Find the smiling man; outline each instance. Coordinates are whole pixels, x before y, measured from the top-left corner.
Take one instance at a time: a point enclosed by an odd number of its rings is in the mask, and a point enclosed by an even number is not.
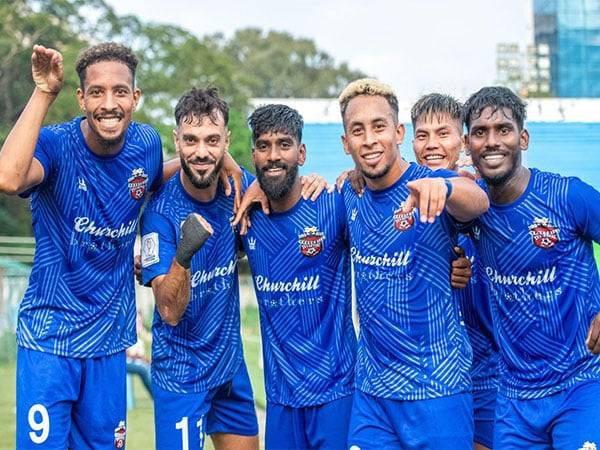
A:
[[[495,341],[489,300],[481,279],[483,270],[471,239],[461,233],[458,243],[472,263],[472,275],[465,289],[455,289],[453,292],[460,304],[462,317],[466,325],[473,353],[472,363],[470,372],[472,384],[475,450],[492,449],[495,408],[498,386],[498,348]],[[414,131],[413,148],[418,163],[434,170],[441,169],[458,170],[458,160],[464,145],[463,124],[463,106],[451,96],[435,93],[422,96],[411,108],[411,119]]]
[[[230,222],[233,212],[233,198],[226,195],[218,174],[229,147],[228,106],[215,89],[192,89],[180,98],[175,109],[174,144],[180,156],[182,169],[165,183],[159,192],[153,196],[142,216],[142,273],[144,284],[152,287],[156,301],[153,328],[152,380],[155,403],[156,448],[203,449],[205,434],[210,434],[216,449],[252,450],[258,448],[258,428],[250,382],[243,356],[240,332],[240,310],[237,265],[237,236]],[[253,177],[244,171],[243,188],[247,187]]]
[[[487,86],[471,96],[465,104],[465,121],[467,128],[467,143],[473,162],[485,183],[491,202],[490,210],[474,222],[471,229],[485,272],[484,280],[491,299],[497,338],[501,353],[499,394],[497,402],[494,441],[494,449],[596,448],[600,443],[600,284],[591,242],[600,242],[600,193],[579,179],[545,172],[522,165],[522,154],[529,146],[529,133],[524,127],[526,105],[508,88]]]
[[[361,198],[348,185],[344,185],[344,196],[355,275],[356,294],[360,325],[356,371],[356,391],[353,404],[348,444],[353,449],[379,449],[428,448],[445,449],[468,448],[473,446],[473,415],[469,372],[471,350],[449,282],[453,248],[459,232],[454,220],[469,221],[486,211],[488,204],[485,194],[471,179],[459,178],[450,171],[433,171],[425,167],[408,163],[400,157],[399,147],[404,137],[404,127],[398,120],[398,102],[393,90],[388,86],[375,80],[363,79],[346,86],[339,99],[344,128],[343,146],[367,180],[365,191]]]
[[[62,89],[64,72],[60,52],[35,45],[33,50],[32,67],[35,89],[28,103],[6,140],[0,153],[0,191],[31,197],[36,250],[29,286],[19,308],[17,332],[17,448],[75,448],[88,449],[121,447],[125,445],[126,426],[125,349],[135,343],[135,310],[132,257],[139,212],[147,193],[160,184],[162,173],[162,151],[159,136],[151,127],[130,121],[141,95],[135,84],[136,56],[126,47],[111,42],[92,47],[81,54],[76,65],[80,81],[77,97],[85,116],[62,124],[40,128],[48,110]]]

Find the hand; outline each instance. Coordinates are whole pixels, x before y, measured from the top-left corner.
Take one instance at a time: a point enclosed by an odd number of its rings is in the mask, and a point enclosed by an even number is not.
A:
[[[404,204],[402,211],[405,213],[412,211],[414,207],[418,207],[420,214],[420,221],[424,223],[428,222],[433,223],[437,217],[441,214],[445,206],[446,200],[446,194],[448,189],[445,184],[444,178],[424,178],[411,181],[406,185],[410,192],[408,197]]]
[[[319,197],[322,191],[326,189],[329,193],[333,192],[334,187],[328,185],[325,179],[321,176],[313,173],[309,176],[301,176],[300,179],[302,187],[301,195],[306,201],[310,198],[313,202]]]
[[[201,215],[194,213],[190,213],[184,222],[181,227],[181,234],[175,257],[177,263],[186,269],[189,269],[193,255],[199,250],[206,241],[213,233],[212,227]]]
[[[64,72],[62,55],[57,50],[46,48],[40,45],[34,45],[31,59],[32,63],[32,74],[36,87],[41,91],[48,94],[57,95],[63,87],[64,81]]]
[[[138,283],[138,284],[143,285],[141,267],[142,269],[141,262],[141,255],[135,255],[134,258],[134,274],[135,278]]]
[[[468,284],[472,275],[471,262],[468,258],[466,258],[464,249],[458,246],[453,248],[457,258],[452,261],[451,268],[451,287],[458,289],[464,289]]]
[[[250,221],[248,213],[253,204],[260,203],[263,212],[268,215],[270,212],[268,199],[257,180],[255,180],[247,189],[235,214],[234,220],[232,222],[232,226],[240,225],[240,234],[245,235],[250,225]]]
[[[234,212],[236,212],[239,207],[241,202],[242,182],[242,171],[240,167],[231,156],[228,152],[225,152],[223,159],[223,164],[219,174],[220,179],[222,183],[227,196],[231,195],[232,189],[229,179],[230,175],[232,177],[234,186]]]
[[[480,177],[476,170],[473,172],[463,168],[472,168],[474,167],[470,156],[459,159],[457,162],[457,168],[458,168],[457,172],[459,176],[469,178],[475,181],[477,181]]]
[[[593,354],[600,354],[600,312],[594,318],[589,328],[586,340],[586,344],[589,351]]]
[[[343,186],[347,178],[348,179],[354,191],[355,191],[360,198],[363,194],[366,183],[364,177],[358,169],[353,169],[344,171],[340,174],[336,180],[336,185],[339,193],[341,191]]]

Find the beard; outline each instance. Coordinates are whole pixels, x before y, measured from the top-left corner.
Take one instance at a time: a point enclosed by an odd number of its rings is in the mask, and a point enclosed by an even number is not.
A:
[[[267,165],[260,169],[256,166],[257,177],[261,188],[269,199],[277,200],[281,200],[289,194],[295,182],[298,172],[298,165],[296,164],[289,167],[282,163],[273,163]],[[285,172],[284,176],[275,178],[267,176],[266,173],[271,168],[282,168]]]
[[[195,187],[199,189],[205,189],[211,186],[215,183],[223,165],[223,159],[215,160],[210,158],[196,159],[192,162],[197,163],[214,163],[214,166],[212,170],[198,171],[193,170],[183,157],[180,157],[181,162],[181,166],[185,174],[192,184]]]
[[[361,167],[361,172],[366,178],[373,179],[375,180],[383,177],[387,175],[392,167],[393,163],[388,163],[382,168],[378,170],[376,169],[371,169],[369,168],[365,170],[365,169]]]
[[[103,149],[110,150],[118,145],[123,142],[126,133],[128,129],[129,124],[123,127],[123,130],[121,134],[115,137],[111,138],[104,138],[100,133],[96,126],[94,120],[89,117],[86,118],[89,127],[96,141]],[[123,120],[123,118],[120,119]]]
[[[482,179],[490,186],[499,187],[503,185],[514,176],[521,164],[521,151],[516,151],[513,155],[511,159],[511,164],[509,168],[506,172],[493,176],[487,176],[479,170]]]

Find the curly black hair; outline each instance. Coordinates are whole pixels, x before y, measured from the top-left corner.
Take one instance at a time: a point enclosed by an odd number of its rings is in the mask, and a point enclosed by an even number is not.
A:
[[[129,68],[132,78],[133,85],[135,85],[135,74],[138,63],[138,59],[131,49],[123,45],[113,42],[106,42],[91,47],[81,52],[78,57],[76,63],[76,68],[80,81],[80,85],[83,90],[84,86],[86,70],[90,65],[100,62],[107,61],[116,61],[121,62]]]
[[[464,106],[464,121],[468,131],[470,128],[472,120],[479,118],[485,108],[492,107],[492,113],[502,110],[506,108],[511,112],[513,120],[517,123],[519,130],[523,129],[524,124],[526,117],[526,104],[512,91],[506,87],[495,86],[491,87],[485,87],[470,96]]]
[[[302,116],[294,109],[286,105],[278,104],[270,104],[261,106],[254,111],[248,119],[248,123],[252,131],[253,144],[263,133],[282,133],[287,134],[295,138],[301,144],[303,126],[304,124]]]
[[[220,112],[224,120],[225,125],[228,125],[229,113],[229,107],[226,101],[220,98],[218,88],[210,87],[205,89],[201,89],[193,88],[181,96],[175,108],[175,119],[178,127],[184,121],[189,124],[194,118],[198,119],[202,117],[209,117],[212,122],[216,123],[218,119],[218,115]]]

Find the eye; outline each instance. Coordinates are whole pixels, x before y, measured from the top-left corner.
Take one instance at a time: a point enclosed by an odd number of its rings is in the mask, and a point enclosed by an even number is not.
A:
[[[220,141],[219,137],[210,137],[208,141],[208,144],[211,145],[218,145]]]
[[[115,93],[119,96],[124,96],[128,95],[129,91],[126,88],[120,87],[118,88],[117,88]]]
[[[359,127],[356,127],[351,130],[351,134],[354,136],[360,136],[362,134],[363,130],[363,129]]]
[[[101,90],[98,88],[93,88],[88,91],[89,95],[93,96],[97,96],[101,95]]]
[[[280,146],[283,149],[289,149],[291,147],[291,143],[287,141],[285,141],[281,143]]]
[[[478,137],[483,137],[485,135],[485,131],[482,129],[477,129],[472,132],[472,134],[473,136]]]
[[[501,127],[500,132],[501,135],[506,135],[510,133],[510,128],[508,127]]]

